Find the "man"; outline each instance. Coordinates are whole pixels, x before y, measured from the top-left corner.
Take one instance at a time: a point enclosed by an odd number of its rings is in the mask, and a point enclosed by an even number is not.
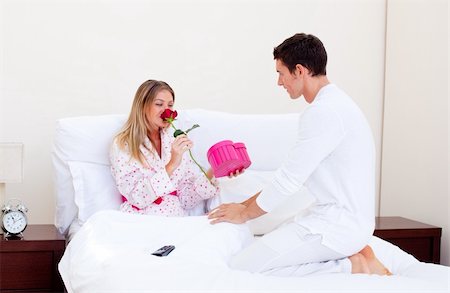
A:
[[[234,268],[276,275],[302,275],[317,271],[326,272],[341,272],[390,274],[374,255],[372,249],[367,245],[373,233],[375,214],[375,148],[370,128],[363,114],[356,104],[341,90],[335,85],[330,83],[326,75],[327,53],[321,41],[316,36],[300,33],[289,38],[275,48],[273,53],[278,74],[278,85],[283,86],[293,100],[302,96],[310,104],[300,117],[297,143],[292,148],[286,161],[277,171],[272,181],[260,192],[242,203],[223,204],[209,214],[212,224],[223,222],[242,223],[271,211],[286,198],[299,190],[302,186],[306,186],[316,200],[310,208],[308,216],[298,217],[292,221],[263,236],[233,258],[230,265]]]

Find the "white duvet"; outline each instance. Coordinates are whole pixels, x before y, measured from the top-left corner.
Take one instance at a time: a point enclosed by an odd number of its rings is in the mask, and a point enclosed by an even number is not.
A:
[[[371,244],[378,256],[395,275],[390,277],[385,276],[354,274],[327,274],[313,275],[299,278],[267,276],[229,269],[227,263],[231,256],[254,239],[246,225],[236,225],[225,223],[211,225],[205,216],[178,218],[172,218],[126,214],[116,211],[103,211],[97,213],[89,219],[77,233],[69,244],[59,265],[59,269],[68,292],[232,292],[308,292],[312,291],[335,292],[449,292],[450,267],[421,263],[398,248],[380,239],[373,237]],[[176,249],[166,257],[154,256],[150,253],[165,245],[175,245]]]

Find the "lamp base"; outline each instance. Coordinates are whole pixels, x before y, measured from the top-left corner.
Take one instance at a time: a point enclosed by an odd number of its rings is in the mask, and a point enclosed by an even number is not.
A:
[[[3,209],[3,207],[5,203],[5,183],[0,183],[0,213],[2,212],[1,209]],[[4,230],[0,229],[0,235],[3,235],[3,231]]]

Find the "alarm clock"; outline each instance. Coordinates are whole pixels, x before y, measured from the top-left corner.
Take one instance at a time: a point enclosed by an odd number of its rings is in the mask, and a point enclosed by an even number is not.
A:
[[[23,236],[22,232],[26,229],[28,223],[27,220],[26,213],[28,210],[22,203],[21,201],[17,201],[15,205],[11,204],[11,201],[10,201],[2,207],[2,211],[1,222],[2,229],[6,234],[3,236],[6,238],[13,236],[17,237],[21,237]]]

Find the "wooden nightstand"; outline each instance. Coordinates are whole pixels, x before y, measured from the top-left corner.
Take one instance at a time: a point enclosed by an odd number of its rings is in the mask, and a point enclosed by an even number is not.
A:
[[[60,276],[57,267],[65,249],[66,242],[64,238],[53,225],[28,225],[21,240],[5,240],[3,235],[1,235],[0,244],[0,292],[64,292],[64,287]]]
[[[411,254],[419,260],[425,262],[440,263],[440,248],[442,228],[400,217],[377,217],[374,235],[394,244],[401,248],[403,250]]]

